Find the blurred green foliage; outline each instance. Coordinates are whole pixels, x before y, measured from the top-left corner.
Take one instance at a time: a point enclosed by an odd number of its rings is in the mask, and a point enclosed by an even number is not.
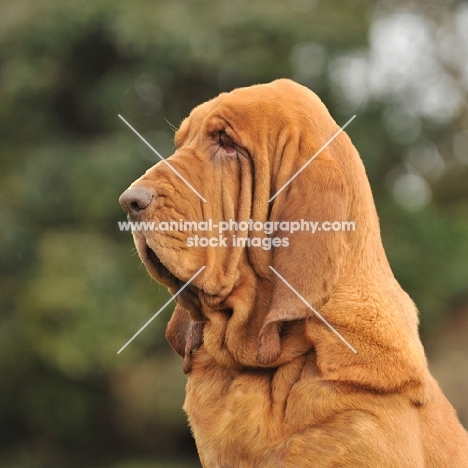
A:
[[[354,99],[367,84],[359,82],[355,90],[339,77],[344,64],[358,63],[354,57],[371,49],[373,27],[383,18],[402,7],[397,3],[333,0],[212,1],[102,0],[87,2],[80,0],[0,0],[0,290],[0,466],[28,468],[59,467],[137,468],[199,466],[182,410],[184,387],[181,363],[164,341],[164,330],[171,306],[120,355],[115,353],[168,298],[166,291],[149,279],[134,250],[130,234],[118,231],[117,221],[126,219],[117,202],[120,193],[156,161],[153,154],[116,118],[120,112],[166,157],[173,149],[171,125],[177,126],[194,105],[232,88],[289,76],[313,88],[324,100],[338,123],[344,123],[353,112],[359,115],[348,131],[363,157],[376,198],[385,245],[397,278],[420,306],[424,336],[428,343],[453,310],[467,309],[468,259],[468,173],[463,144],[468,118],[466,103],[446,119],[417,114],[419,133],[412,138],[405,123],[395,130],[394,107],[406,99],[404,91],[369,95],[365,102]],[[395,168],[412,176],[409,153],[420,143],[429,141],[437,147],[446,170],[438,179],[427,178],[432,195],[431,202],[410,211],[399,203],[394,189],[409,179],[395,177]],[[443,16],[458,14],[456,1],[451,8],[414,3],[411,11],[437,24]],[[354,76],[353,66],[345,67],[345,78]],[[455,136],[458,142],[458,158],[453,157]]]

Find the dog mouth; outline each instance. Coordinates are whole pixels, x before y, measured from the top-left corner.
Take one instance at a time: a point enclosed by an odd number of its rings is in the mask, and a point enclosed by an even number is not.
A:
[[[169,287],[175,287],[179,289],[186,283],[174,275],[162,262],[153,249],[145,242],[144,251],[143,261],[145,265],[151,276],[159,282]]]

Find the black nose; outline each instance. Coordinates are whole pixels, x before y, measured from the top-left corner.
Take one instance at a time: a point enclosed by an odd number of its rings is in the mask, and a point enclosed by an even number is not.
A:
[[[119,199],[119,202],[124,210],[126,212],[132,217],[136,217],[144,211],[152,201],[153,195],[152,193],[144,189],[140,188],[131,188],[122,193]]]

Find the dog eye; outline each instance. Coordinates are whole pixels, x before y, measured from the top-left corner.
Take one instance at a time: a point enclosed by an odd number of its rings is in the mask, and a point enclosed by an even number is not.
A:
[[[233,139],[223,131],[219,133],[219,143],[221,147],[225,150],[227,154],[233,154],[236,150],[236,145]]]

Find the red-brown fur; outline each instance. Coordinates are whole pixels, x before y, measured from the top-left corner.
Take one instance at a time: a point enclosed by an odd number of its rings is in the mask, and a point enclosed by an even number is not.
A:
[[[340,129],[317,96],[309,90],[286,79],[272,83],[233,90],[195,108],[176,133],[177,149],[168,161],[208,200],[205,204],[161,161],[131,186],[148,190],[155,196],[142,215],[145,221],[211,220],[308,221],[355,221],[355,232],[275,233],[289,238],[289,246],[270,249],[225,247],[187,248],[186,239],[196,233],[134,232],[135,240],[140,255],[152,276],[175,293],[180,286],[175,277],[187,282],[204,264],[206,268],[181,295],[165,335],[176,351],[184,357],[184,369],[188,376],[185,407],[204,468],[381,467],[406,468],[468,468],[468,436],[430,373],[418,334],[417,308],[392,275],[381,241],[378,220],[371,191],[360,157],[344,131],[270,204],[268,200]],[[354,353],[268,268],[271,264],[358,352]],[[172,274],[152,263],[146,251],[148,245]],[[217,232],[197,234],[217,237]],[[256,231],[245,235],[266,235]]]

